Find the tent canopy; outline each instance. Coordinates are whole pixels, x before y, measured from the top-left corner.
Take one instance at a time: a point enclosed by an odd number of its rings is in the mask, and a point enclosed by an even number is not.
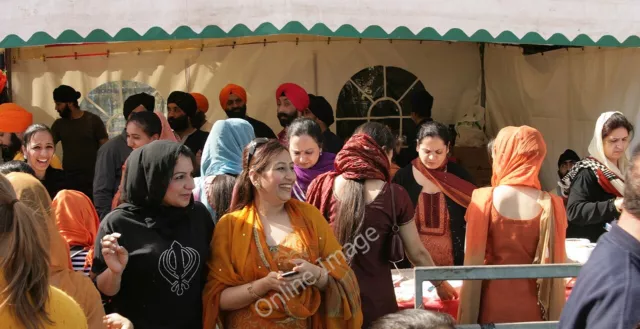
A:
[[[0,48],[12,48],[63,43],[140,41],[216,38],[231,38],[285,34],[313,35],[327,37],[402,39],[562,45],[577,46],[639,47],[640,39],[636,34],[640,29],[640,2],[632,0],[605,1],[597,0],[515,0],[511,1],[493,0],[480,1],[472,0],[443,1],[439,0],[374,1],[312,0],[274,0],[264,1],[246,0],[226,1],[192,0],[158,2],[154,0],[81,0],[22,0],[3,7],[3,18],[0,22]]]

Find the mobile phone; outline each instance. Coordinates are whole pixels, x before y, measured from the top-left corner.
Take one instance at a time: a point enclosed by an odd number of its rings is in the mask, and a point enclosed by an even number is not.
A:
[[[288,271],[290,272],[286,272],[281,275],[282,277],[286,278],[294,276],[299,274],[299,272],[295,271]]]

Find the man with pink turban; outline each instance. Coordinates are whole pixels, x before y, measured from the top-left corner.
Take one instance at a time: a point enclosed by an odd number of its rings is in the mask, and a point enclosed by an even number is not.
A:
[[[287,145],[287,132],[286,134],[287,127],[309,107],[309,97],[305,89],[296,84],[290,83],[285,83],[280,85],[276,92],[277,110],[278,119],[281,125],[284,129],[278,134],[278,139],[282,144]]]

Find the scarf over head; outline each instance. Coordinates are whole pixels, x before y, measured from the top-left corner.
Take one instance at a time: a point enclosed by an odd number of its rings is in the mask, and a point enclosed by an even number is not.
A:
[[[484,265],[486,256],[493,205],[493,192],[495,187],[502,185],[531,187],[540,190],[540,183],[538,177],[546,152],[546,145],[539,131],[527,126],[502,128],[495,140],[494,150],[492,187],[476,189],[473,193],[471,202],[465,216],[467,223],[465,257],[464,266]],[[542,209],[539,240],[533,264],[565,263],[565,242],[567,223],[565,208],[561,198],[541,191],[538,202]],[[564,278],[537,279],[537,296],[545,320],[558,320],[565,302],[565,289]],[[464,281],[460,296],[458,323],[463,324],[477,323],[479,314],[482,289],[482,280]],[[517,236],[513,243],[517,243]]]
[[[296,173],[296,182],[292,190],[292,196],[301,201],[306,201],[307,190],[312,181],[321,174],[335,170],[334,163],[336,156],[335,154],[327,152],[322,152],[318,159],[317,163],[311,167],[306,169],[300,167],[294,164],[294,170]]]
[[[86,258],[85,267],[90,267],[93,259],[95,241],[100,223],[99,217],[91,201],[86,195],[81,192],[72,190],[61,190],[54,199],[52,205],[58,229],[60,233],[67,242],[69,246],[79,246],[84,248],[89,251]]]
[[[617,197],[623,197],[625,185],[624,176],[629,165],[626,153],[619,159],[617,165],[613,163],[605,156],[602,136],[602,132],[605,124],[614,114],[623,114],[620,112],[606,112],[601,114],[596,123],[593,137],[588,148],[590,156],[575,164],[572,169],[561,181],[562,192],[563,196],[568,197],[571,184],[581,169],[590,169],[595,175],[600,185],[604,191]]]
[[[307,93],[303,88],[296,84],[292,83],[284,83],[277,88],[276,95],[276,100],[283,96],[287,97],[299,112],[302,112],[309,107],[309,97]]]
[[[33,115],[18,105],[14,103],[5,103],[0,105],[0,132],[7,133],[23,133],[33,122]]]
[[[198,111],[205,113],[207,112],[209,108],[209,104],[208,100],[203,94],[199,93],[191,92],[193,93],[190,93],[194,98],[196,102]]]
[[[179,91],[173,91],[169,96],[167,100],[167,105],[172,103],[177,105],[188,117],[192,117],[196,114],[197,110],[197,104],[195,98],[190,94],[185,92]]]
[[[73,298],[84,310],[90,329],[103,329],[102,319],[105,315],[100,295],[96,288],[89,278],[78,272],[73,271],[70,258],[69,246],[58,230],[54,216],[51,209],[52,202],[46,189],[36,178],[31,175],[23,173],[9,173],[6,177],[12,185],[19,200],[35,211],[36,216],[46,222],[49,236],[49,252],[50,284],[60,289]]]
[[[196,190],[194,190],[194,195],[196,199],[204,204],[215,219],[215,211],[208,201],[207,194],[207,181],[212,181],[207,177],[214,177],[222,174],[239,175],[242,170],[242,154],[245,147],[255,138],[254,129],[245,119],[227,119],[216,121],[208,137],[203,150],[201,161],[201,177],[196,179]]]
[[[365,134],[355,134],[346,142],[342,150],[336,155],[335,162],[335,170],[318,176],[309,186],[307,192],[307,202],[315,206],[325,215],[328,213],[331,199],[333,195],[333,184],[336,177],[342,175],[343,179],[354,180],[379,179],[390,183],[390,164],[387,156],[381,147],[377,144],[373,138]]]
[[[164,196],[171,180],[176,163],[184,146],[176,142],[156,140],[133,151],[128,158],[123,191],[123,198],[127,202],[142,208],[156,208],[162,205]]]
[[[342,250],[327,222],[316,208],[306,203],[291,199],[285,205],[285,209],[289,216],[294,233],[299,237],[309,257],[308,262],[324,267],[329,273],[328,283],[324,292],[319,291],[315,286],[308,287],[290,298],[277,298],[278,292],[271,291],[265,297],[247,306],[257,317],[268,313],[263,319],[275,322],[286,321],[291,318],[300,319],[310,319],[308,328],[351,329],[361,328],[363,320],[360,299],[360,292],[355,275],[345,260]],[[252,204],[240,210],[224,215],[216,227],[211,244],[212,257],[208,264],[209,271],[207,283],[203,294],[204,328],[223,328],[225,312],[220,310],[220,295],[226,288],[239,286],[267,276],[270,271],[277,271],[278,266],[272,257],[265,239],[264,229],[258,215],[256,207]]]
[[[144,93],[138,93],[140,94],[135,94],[127,98],[124,103],[123,108],[123,114],[126,121],[135,109],[141,105],[148,111],[154,111],[155,105],[155,97],[151,95]]]
[[[81,93],[76,91],[74,88],[67,85],[61,85],[53,91],[53,97],[55,102],[62,103],[71,103],[77,101],[81,97]]]
[[[247,95],[246,90],[242,87],[238,85],[232,84],[227,84],[221,91],[219,96],[219,100],[221,108],[226,111],[227,109],[227,103],[230,95],[233,94],[240,98],[246,105],[247,99]]]

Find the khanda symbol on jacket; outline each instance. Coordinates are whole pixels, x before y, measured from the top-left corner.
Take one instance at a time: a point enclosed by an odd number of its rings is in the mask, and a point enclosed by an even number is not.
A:
[[[171,291],[180,296],[190,287],[189,283],[197,272],[200,264],[200,255],[195,249],[182,246],[179,242],[174,241],[169,248],[160,255],[158,267],[160,273],[171,286]]]

